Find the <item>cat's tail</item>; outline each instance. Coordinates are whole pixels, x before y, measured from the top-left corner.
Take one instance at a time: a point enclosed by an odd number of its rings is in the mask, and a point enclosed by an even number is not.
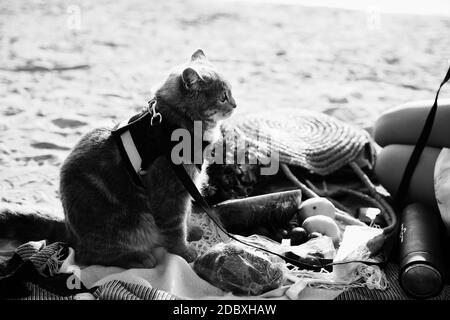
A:
[[[62,241],[67,241],[67,233],[64,219],[39,210],[11,204],[0,203],[0,238],[12,239],[22,241],[29,241],[48,240],[49,242]]]

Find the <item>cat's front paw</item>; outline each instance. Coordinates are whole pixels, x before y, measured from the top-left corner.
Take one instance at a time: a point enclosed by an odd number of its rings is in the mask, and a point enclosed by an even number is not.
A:
[[[194,247],[188,246],[187,245],[187,249],[185,255],[182,257],[189,263],[195,261],[198,255],[197,252]]]
[[[188,245],[178,248],[171,253],[173,253],[178,255],[185,259],[188,263],[193,262],[197,257],[197,253],[195,249],[191,246]]]

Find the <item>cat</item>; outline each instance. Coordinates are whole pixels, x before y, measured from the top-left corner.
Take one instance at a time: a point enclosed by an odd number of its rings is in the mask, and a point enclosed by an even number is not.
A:
[[[144,171],[142,178],[143,186],[134,183],[127,170],[111,129],[103,127],[94,129],[82,137],[63,163],[60,173],[60,193],[65,219],[62,221],[37,213],[25,216],[19,210],[5,209],[0,212],[0,237],[7,236],[11,239],[15,235],[21,238],[39,237],[54,240],[65,240],[75,249],[76,262],[83,265],[99,264],[129,268],[135,267],[151,268],[158,264],[152,251],[157,247],[165,247],[167,251],[180,256],[190,263],[196,258],[195,250],[187,244],[188,220],[191,209],[190,198],[182,183],[178,179],[165,156],[158,156]],[[236,107],[229,82],[220,74],[206,57],[203,50],[196,50],[188,63],[180,68],[175,68],[155,93],[154,98],[156,111],[162,115],[162,120],[193,133],[194,121],[202,121],[203,138],[211,143],[220,136],[219,122],[229,117]],[[185,169],[197,185],[205,184],[204,173],[206,165],[204,163],[200,172],[194,164],[184,164]]]

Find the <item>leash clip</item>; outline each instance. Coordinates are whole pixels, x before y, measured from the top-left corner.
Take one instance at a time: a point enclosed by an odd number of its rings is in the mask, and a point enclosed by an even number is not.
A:
[[[148,112],[152,115],[150,123],[152,127],[153,125],[154,127],[154,122],[156,118],[158,119],[158,123],[156,124],[161,124],[162,120],[162,116],[161,113],[157,112],[156,109],[156,100],[150,100],[148,103]]]

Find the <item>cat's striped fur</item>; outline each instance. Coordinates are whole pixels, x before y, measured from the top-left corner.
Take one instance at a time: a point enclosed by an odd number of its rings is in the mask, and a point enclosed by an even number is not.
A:
[[[157,262],[152,254],[154,247],[163,246],[170,252],[180,255],[190,262],[195,258],[195,251],[187,245],[187,221],[190,210],[190,199],[184,187],[175,175],[166,158],[162,156],[156,159],[146,170],[147,174],[143,178],[145,187],[141,187],[134,183],[126,170],[123,160],[109,128],[97,128],[86,134],[74,148],[62,166],[60,178],[60,193],[65,215],[65,221],[49,220],[42,216],[32,215],[24,216],[17,211],[3,210],[0,214],[0,237],[2,232],[11,237],[17,236],[26,239],[26,228],[36,227],[33,237],[37,237],[66,240],[75,248],[77,262],[81,264],[91,264],[112,265],[124,267],[153,267]],[[166,120],[192,132],[194,120],[203,121],[204,137],[214,137],[220,120],[229,116],[236,105],[232,97],[229,85],[206,58],[201,50],[197,50],[192,56],[189,64],[173,71],[155,94],[158,110]],[[185,165],[190,177],[199,183],[198,169],[193,165]],[[52,234],[46,233],[45,226],[50,230],[57,230]],[[65,224],[67,234],[61,234]],[[23,230],[20,234],[13,230]]]

